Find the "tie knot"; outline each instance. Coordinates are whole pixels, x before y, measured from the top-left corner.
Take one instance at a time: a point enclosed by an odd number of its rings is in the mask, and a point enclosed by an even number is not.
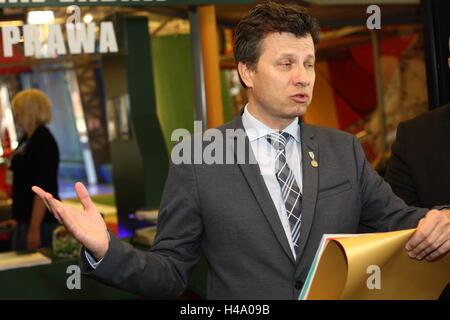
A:
[[[277,150],[281,150],[285,149],[287,143],[290,137],[290,134],[286,132],[273,132],[269,134],[266,137],[269,143]]]

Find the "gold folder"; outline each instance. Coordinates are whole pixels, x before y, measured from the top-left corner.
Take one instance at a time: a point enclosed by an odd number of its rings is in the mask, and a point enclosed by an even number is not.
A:
[[[382,233],[343,235],[336,234],[323,236],[299,299],[355,299],[359,300],[374,299],[437,299],[450,281],[450,255],[448,254],[433,262],[425,260],[419,261],[408,256],[405,246],[415,229]]]

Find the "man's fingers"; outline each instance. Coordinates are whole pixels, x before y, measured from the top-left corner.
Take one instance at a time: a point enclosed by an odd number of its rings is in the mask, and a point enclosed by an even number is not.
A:
[[[90,209],[93,205],[87,189],[86,188],[82,183],[78,182],[75,185],[75,189],[78,197],[85,210],[86,210]]]
[[[54,212],[55,208],[54,201],[55,200],[51,194],[46,192],[43,199],[46,203],[50,211]]]
[[[53,216],[57,219],[60,224],[63,224],[62,218],[60,216],[57,211],[54,211],[49,208],[50,212],[52,212]]]
[[[44,199],[44,201],[57,220],[59,221],[59,223],[65,224],[64,220],[67,220],[66,216],[71,216],[71,214],[70,210],[65,210],[63,207],[61,202],[53,197],[50,193],[45,192]]]
[[[408,253],[412,258],[416,258],[417,260],[421,260],[431,253],[438,249],[447,239],[443,231],[443,228],[436,228],[429,237],[428,237],[413,250]]]
[[[449,240],[445,241],[441,246],[434,251],[428,255],[426,256],[426,260],[431,261],[437,260],[439,258],[443,256],[448,252],[450,251],[450,238]]]
[[[424,258],[427,254],[435,250],[446,240],[445,237],[442,237],[442,233],[444,232],[444,228],[441,225],[437,224],[430,234],[426,237],[414,248],[408,252],[408,255],[413,258],[420,260]]]
[[[33,186],[32,189],[32,191],[36,193],[36,194],[42,198],[46,197],[45,196],[45,192],[46,193],[43,189],[37,186]]]
[[[69,209],[63,206],[63,204],[58,200],[54,198],[51,194],[36,186],[33,186],[32,189],[44,202],[49,210],[51,211],[57,220],[61,223],[71,232],[76,230],[77,223],[73,212]],[[86,189],[80,182],[81,187],[76,185],[77,194],[82,202],[83,205],[86,209],[86,204],[89,206],[90,199]]]
[[[76,222],[74,218],[73,213],[63,207],[62,203],[58,201],[54,198],[52,201],[52,207],[54,211],[55,216],[57,216],[60,218],[58,219],[68,230],[68,231],[72,233],[76,228]]]
[[[421,219],[416,230],[409,240],[408,241],[405,247],[407,251],[411,251],[416,249],[416,247],[430,235],[434,229],[437,223],[437,220],[433,218],[435,217],[427,214],[427,217]]]
[[[54,217],[56,218],[59,223],[59,224],[63,224],[62,220],[61,219],[57,213],[53,213]]]
[[[48,210],[51,211],[51,208],[49,203],[48,202],[47,198],[41,198],[43,201]]]
[[[59,204],[59,202],[50,195],[45,201],[49,209],[53,214],[56,219],[57,219],[59,223],[64,224],[63,221],[61,214],[64,214],[64,212],[60,213],[59,212],[57,209]]]
[[[408,255],[412,258],[416,258],[417,260],[421,260],[426,257],[429,260],[433,260],[447,252],[449,244],[446,244],[450,237],[450,233],[449,229],[450,221],[444,211],[432,210],[427,213],[425,218],[420,221],[416,231],[406,244],[406,248],[408,251]]]
[[[41,198],[49,211],[52,211],[48,202],[47,197],[47,192],[45,192],[42,188],[35,186],[33,186],[32,189],[33,192],[35,192],[35,194]]]

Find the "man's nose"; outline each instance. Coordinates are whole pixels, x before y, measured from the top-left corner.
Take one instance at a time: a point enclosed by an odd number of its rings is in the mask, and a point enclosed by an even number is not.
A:
[[[306,87],[310,85],[311,81],[310,76],[307,71],[303,65],[300,65],[299,67],[295,69],[292,77],[292,81],[295,86],[299,86]]]

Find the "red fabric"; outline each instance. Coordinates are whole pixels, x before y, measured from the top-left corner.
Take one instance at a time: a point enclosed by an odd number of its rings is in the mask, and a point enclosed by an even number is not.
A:
[[[335,90],[334,92],[335,107],[337,111],[338,112],[336,112],[339,125],[339,128],[347,128],[347,127],[361,119],[361,116],[350,107],[341,97]]]
[[[376,93],[372,47],[371,43],[361,45],[357,45],[349,48],[349,56],[344,58],[338,58],[329,60],[328,65],[329,69],[331,86],[334,91],[334,96],[337,115],[340,129],[345,129],[367,115],[374,111],[377,103],[376,98]],[[392,38],[382,39],[380,45],[380,54],[386,56],[394,56],[399,58],[406,48],[408,48],[416,36],[415,35]]]
[[[393,38],[381,39],[380,46],[380,52],[381,56],[394,56],[398,58],[401,56],[405,49],[409,47],[411,43],[415,38],[415,34],[410,36],[405,36]],[[352,59],[369,75],[374,76],[373,54],[372,47],[371,43],[367,44],[354,46],[350,48],[350,54]]]
[[[341,58],[339,59],[334,59],[329,62],[329,65],[331,84],[335,94],[335,97],[339,97],[347,106],[359,115],[363,116],[373,111],[376,105],[375,84],[374,77],[361,68],[352,58]],[[342,112],[347,112],[350,110],[341,110],[338,108],[338,114]],[[349,116],[343,115],[343,119]],[[338,100],[335,100],[336,104],[338,104]]]
[[[0,189],[5,192],[8,196],[11,196],[12,192],[12,186],[6,183],[6,173],[7,169],[6,166],[2,165],[1,167],[0,165]]]

